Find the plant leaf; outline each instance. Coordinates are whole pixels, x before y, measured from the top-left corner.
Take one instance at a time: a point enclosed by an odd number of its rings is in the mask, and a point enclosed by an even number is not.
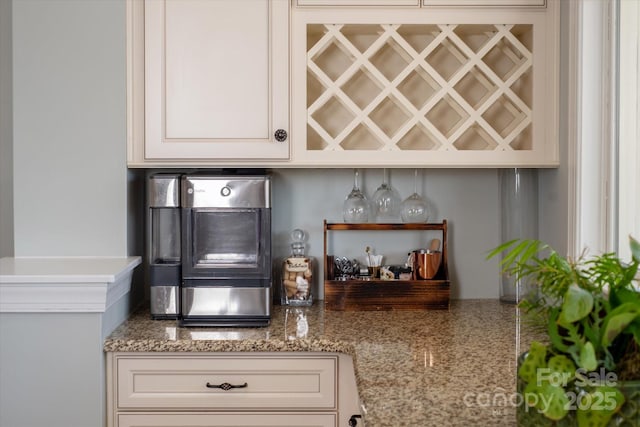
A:
[[[505,255],[500,264],[503,266],[508,267],[515,264],[517,268],[522,264],[526,263],[527,260],[522,260],[522,253],[531,245],[535,245],[538,243],[536,241],[522,240],[509,252]]]
[[[558,322],[562,325],[568,325],[582,319],[588,315],[593,308],[593,296],[590,292],[575,285],[571,285],[565,294]]]
[[[597,368],[598,364],[595,353],[594,345],[589,341],[587,343],[581,346],[579,358],[580,358],[580,366],[588,371],[593,371]]]
[[[518,371],[518,376],[528,383],[535,383],[537,380],[538,369],[546,367],[546,357],[547,349],[545,345],[537,341],[533,341],[530,346],[530,348],[524,360],[521,364]]]
[[[562,387],[550,384],[546,384],[538,387],[538,394],[540,398],[537,407],[547,418],[557,421],[565,417],[568,412],[568,408],[570,403],[565,391]]]
[[[619,334],[623,332],[626,327],[638,317],[639,313],[637,312],[623,312],[625,313],[616,314],[606,320],[606,324],[604,332],[602,336],[602,345],[607,348]]]
[[[534,241],[530,243],[528,247],[524,247],[522,252],[519,258],[519,262],[525,263],[532,259],[535,254],[541,250],[540,245],[538,241]]]
[[[639,346],[640,344],[640,317],[638,317],[627,327],[627,331],[634,337],[635,341]]]
[[[624,396],[618,388],[607,386],[599,386],[589,393],[583,393],[576,399],[581,403],[576,411],[578,427],[604,427],[608,425],[611,418],[622,406],[625,400]],[[590,405],[584,405],[585,402],[590,403]]]
[[[640,308],[640,294],[639,292],[624,288],[618,289],[610,289],[609,300],[613,307],[619,306],[625,303],[636,303]]]
[[[512,240],[511,240],[501,244],[489,252],[489,253],[486,257],[487,260],[496,256],[506,250],[510,248],[514,243],[518,241],[518,239],[514,239]]]
[[[557,323],[558,315],[558,308],[553,308],[550,313],[550,318],[548,324],[548,332],[551,343],[554,348],[564,353],[569,353],[570,350],[568,345],[565,342],[558,329],[558,321]]]
[[[637,261],[635,262],[640,262],[640,242],[637,240],[630,236],[629,235],[631,254],[632,252],[632,257]]]
[[[548,362],[548,367],[551,373],[552,374],[556,374],[560,376],[563,385],[566,385],[569,381],[575,377],[576,367],[572,360],[568,357],[564,355],[557,355],[550,358]]]

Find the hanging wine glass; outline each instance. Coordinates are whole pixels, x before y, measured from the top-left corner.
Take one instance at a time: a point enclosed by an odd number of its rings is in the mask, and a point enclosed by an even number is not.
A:
[[[368,222],[370,206],[366,197],[359,188],[358,179],[359,174],[357,168],[354,171],[354,187],[346,198],[343,205],[343,218],[346,223],[357,223]]]
[[[398,193],[387,181],[387,170],[386,167],[383,171],[383,179],[381,184],[375,192],[372,198],[372,203],[375,216],[377,221],[382,222],[390,222],[396,219],[399,213],[401,200]]]
[[[412,194],[403,201],[401,207],[401,218],[404,223],[418,223],[427,222],[428,218],[428,208],[425,199],[420,196],[417,189],[418,173],[418,169],[415,169],[414,176],[414,193]]]

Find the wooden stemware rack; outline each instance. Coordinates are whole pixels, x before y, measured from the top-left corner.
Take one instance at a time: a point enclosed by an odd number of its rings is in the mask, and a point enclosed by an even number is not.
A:
[[[417,223],[413,224],[395,223],[330,223],[324,220],[324,293],[325,309],[330,310],[342,311],[363,310],[413,310],[434,308],[445,309],[449,307],[450,299],[450,283],[448,269],[447,226],[446,219],[439,223]],[[329,264],[333,262],[332,254],[327,254],[328,246],[328,232],[342,230],[393,231],[397,230],[442,231],[442,259],[440,267],[433,279],[405,280],[382,280],[378,279],[364,280],[357,279],[343,280],[335,280],[330,274]]]

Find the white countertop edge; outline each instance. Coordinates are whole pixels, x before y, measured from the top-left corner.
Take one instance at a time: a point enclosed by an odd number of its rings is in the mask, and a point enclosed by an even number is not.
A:
[[[141,263],[141,256],[133,256],[129,257],[28,257],[0,258],[0,287],[7,284],[26,283],[81,283],[92,282],[96,283],[115,282],[118,276],[132,270]]]
[[[111,305],[130,292],[133,269],[141,263],[141,257],[94,257],[68,258],[49,257],[45,258],[28,258],[2,259],[3,274],[0,274],[0,313],[24,313],[28,312],[47,313],[77,313],[81,312],[96,313],[105,312]],[[47,271],[47,265],[58,261],[63,264]],[[75,265],[82,271],[75,275],[71,272]],[[96,275],[89,272],[95,265]],[[11,270],[14,265],[19,265],[19,269]],[[31,274],[30,265],[37,274]]]

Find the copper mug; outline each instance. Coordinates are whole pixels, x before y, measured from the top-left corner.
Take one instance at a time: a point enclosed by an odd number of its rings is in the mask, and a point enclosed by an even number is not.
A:
[[[436,275],[440,267],[442,256],[441,251],[434,251],[421,249],[412,252],[410,256],[411,264],[413,268],[414,279],[425,279],[423,280],[433,279]]]

